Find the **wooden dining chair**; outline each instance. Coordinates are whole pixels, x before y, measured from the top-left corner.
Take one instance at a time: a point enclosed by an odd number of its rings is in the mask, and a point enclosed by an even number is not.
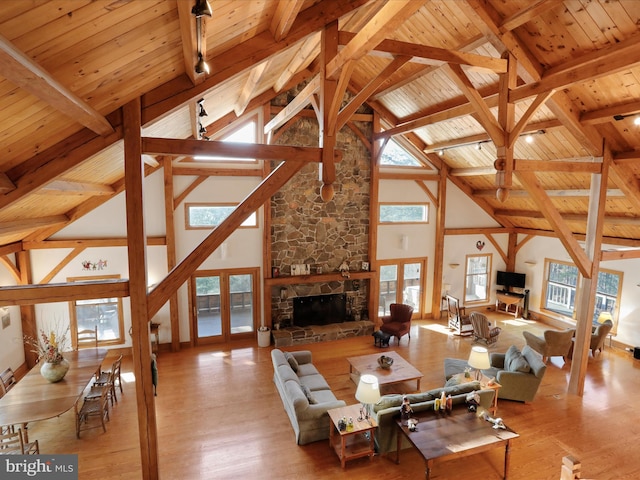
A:
[[[107,371],[102,371],[98,377],[94,382],[94,386],[100,386],[105,384],[109,380],[109,376],[112,372],[113,375],[112,382],[112,394],[117,403],[117,400],[115,388],[117,384],[122,394],[123,392],[121,377],[121,366],[123,355],[121,354],[112,365],[111,370]]]
[[[13,371],[11,366],[3,371],[0,375],[0,381],[2,388],[2,396],[8,392],[17,382]]]
[[[76,436],[80,439],[80,431],[101,427],[106,434],[106,421],[109,421],[109,405],[108,388],[103,388],[100,396],[92,398],[85,397],[82,405],[78,410],[78,404],[75,405],[76,423]],[[100,423],[91,421],[92,418],[98,418]]]
[[[39,454],[39,445],[38,440],[30,442],[25,442],[23,436],[22,429],[14,430],[7,429],[0,433],[0,454],[20,454],[24,455],[31,454]]]
[[[85,398],[90,399],[95,399],[101,397],[103,390],[107,390],[107,396],[112,406],[117,403],[117,399],[114,384],[114,374],[112,370],[108,372],[104,372],[107,377],[105,381],[98,384],[94,382],[90,389]]]
[[[94,329],[88,329],[78,330],[76,338],[77,349],[91,347],[98,348],[98,337],[97,326],[95,326]]]

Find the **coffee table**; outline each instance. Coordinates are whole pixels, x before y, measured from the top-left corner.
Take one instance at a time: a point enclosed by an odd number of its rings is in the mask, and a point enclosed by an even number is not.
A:
[[[503,479],[507,480],[509,465],[509,453],[511,441],[520,436],[510,429],[494,429],[492,424],[472,413],[467,411],[466,406],[459,406],[450,414],[442,414],[431,411],[423,412],[413,415],[418,421],[417,430],[413,432],[403,425],[399,417],[395,420],[399,430],[395,463],[399,463],[400,452],[403,436],[405,436],[424,458],[426,464],[425,479],[430,480],[431,471],[435,460],[449,460],[472,455],[504,446],[505,450]]]
[[[377,361],[381,354],[374,354],[352,357],[348,357],[347,360],[350,366],[350,373],[355,375],[354,381],[357,385],[360,375],[369,374],[375,375],[378,379],[379,385],[389,385],[416,380],[417,384],[416,390],[420,391],[420,384],[423,374],[398,354],[395,352],[391,351],[383,353],[385,356],[393,358],[393,365],[388,369],[384,369],[379,366]]]

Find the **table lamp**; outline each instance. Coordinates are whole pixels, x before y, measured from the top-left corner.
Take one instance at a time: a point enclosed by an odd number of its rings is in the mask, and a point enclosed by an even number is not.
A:
[[[606,311],[602,311],[599,315],[597,319],[597,323],[601,324],[606,322],[607,321],[612,321],[612,316],[610,312]]]
[[[368,420],[371,415],[371,405],[376,403],[381,399],[378,380],[376,376],[369,374],[365,374],[360,377],[359,383],[356,391],[355,398],[363,404],[361,416],[358,421]]]
[[[478,346],[473,346],[468,360],[468,365],[472,368],[476,369],[476,380],[479,380],[481,375],[481,370],[490,368],[490,363],[488,351],[486,348]]]

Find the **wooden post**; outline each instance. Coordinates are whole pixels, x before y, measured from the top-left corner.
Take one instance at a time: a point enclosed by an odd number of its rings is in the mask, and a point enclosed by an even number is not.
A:
[[[23,335],[36,339],[38,338],[38,332],[34,304],[28,304],[26,305],[20,305],[20,310],[22,329]],[[30,256],[30,252],[22,250],[16,253],[16,261],[17,267],[20,273],[20,285],[28,285],[32,283]],[[29,369],[35,365],[38,358],[36,354],[28,347],[23,344],[26,362]]]
[[[164,183],[165,226],[167,266],[169,271],[175,267],[176,263],[176,240],[174,220],[174,195],[172,165],[172,157],[166,156],[163,159]],[[180,351],[179,324],[179,307],[177,291],[169,297],[170,313],[171,341],[171,351]]]
[[[443,274],[443,254],[445,238],[444,234],[445,230],[446,196],[447,186],[448,170],[447,166],[443,163],[440,170],[440,179],[438,183],[438,202],[436,210],[436,217],[435,222],[436,226],[435,241],[433,286],[432,297],[432,306],[431,311],[434,319],[440,319],[441,315]]]
[[[143,185],[144,175],[141,142],[141,108],[140,99],[138,98],[126,104],[123,108],[125,175],[130,301],[131,308],[133,364],[135,379],[142,474],[143,480],[159,480],[157,430],[151,368],[151,347],[148,309],[147,304],[147,278],[146,239],[143,206]]]
[[[370,173],[369,223],[368,250],[370,269],[378,272],[377,276],[369,280],[369,298],[368,303],[369,315],[369,319],[374,322],[374,329],[377,324],[379,304],[379,267],[377,257],[378,232],[379,212],[378,208],[379,194],[379,160],[381,153],[381,140],[373,140],[371,148]],[[377,133],[381,131],[380,117],[378,113],[374,111],[373,116],[373,132]]]

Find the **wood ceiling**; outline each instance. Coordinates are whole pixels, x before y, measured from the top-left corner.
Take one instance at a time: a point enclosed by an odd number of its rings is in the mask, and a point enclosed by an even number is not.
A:
[[[637,0],[603,1],[573,0],[393,0],[212,0],[213,17],[203,17],[202,50],[212,73],[198,76],[194,69],[197,59],[196,21],[190,10],[196,0],[5,0],[0,3],[0,140],[0,241],[5,253],[47,238],[124,189],[121,106],[140,96],[142,104],[143,135],[170,138],[197,138],[195,101],[204,97],[208,116],[203,118],[209,134],[269,102],[273,97],[305,81],[308,85],[293,102],[290,114],[317,105],[324,77],[337,80],[337,92],[349,90],[357,102],[340,110],[328,103],[330,120],[338,127],[348,120],[351,110],[365,101],[380,114],[385,130],[377,138],[404,137],[420,150],[431,167],[447,169],[449,178],[503,226],[521,233],[585,235],[593,173],[602,173],[607,188],[603,228],[606,243],[640,246],[640,126],[635,126],[633,114],[640,114],[640,4]],[[322,67],[322,29],[337,20],[339,52]],[[496,160],[500,154],[508,197],[503,201],[496,199]],[[145,156],[149,171],[160,167],[156,158]],[[535,133],[532,144],[525,140],[526,133]]]

